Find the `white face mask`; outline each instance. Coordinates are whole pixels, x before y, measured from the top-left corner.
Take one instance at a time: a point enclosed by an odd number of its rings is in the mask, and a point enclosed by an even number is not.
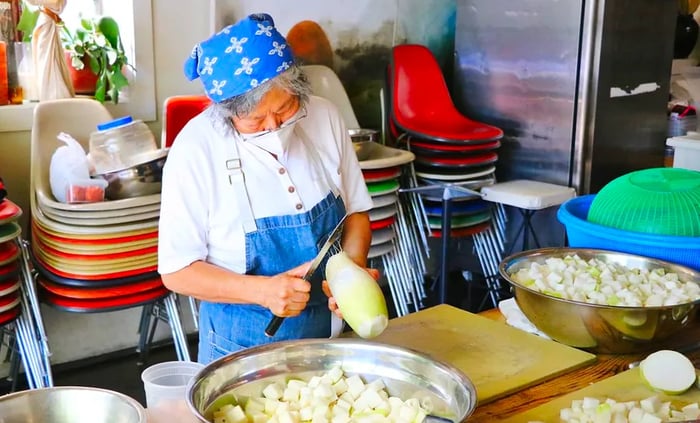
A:
[[[265,131],[253,134],[241,134],[245,142],[252,144],[279,157],[280,157],[286,152],[289,145],[294,136],[294,124],[292,124],[270,132]]]
[[[279,157],[285,153],[290,143],[294,136],[294,128],[297,122],[307,116],[305,107],[300,107],[296,114],[278,128],[270,131],[264,131],[248,134],[240,134],[243,140],[267,151]]]

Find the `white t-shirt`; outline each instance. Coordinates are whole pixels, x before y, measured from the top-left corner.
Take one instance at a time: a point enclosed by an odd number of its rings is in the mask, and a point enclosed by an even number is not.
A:
[[[191,120],[180,132],[173,143],[164,167],[159,228],[158,271],[162,274],[175,272],[196,261],[203,260],[240,273],[246,270],[245,234],[240,216],[242,207],[250,207],[238,203],[234,187],[229,184],[229,172],[225,164],[231,153],[226,144],[236,141],[249,200],[255,218],[303,213],[308,211],[328,194],[327,173],[339,190],[348,214],[371,210],[372,202],[362,175],[354,149],[346,128],[335,106],[324,98],[312,96],[306,106],[307,116],[298,122],[307,135],[321,160],[327,172],[314,165],[316,155],[310,153],[302,139],[292,139],[285,156],[278,161],[269,153],[243,140],[233,131],[227,131],[219,124],[214,124],[207,110]]]

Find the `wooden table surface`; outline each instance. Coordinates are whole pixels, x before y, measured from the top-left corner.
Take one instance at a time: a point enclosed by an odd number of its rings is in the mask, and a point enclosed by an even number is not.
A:
[[[644,358],[647,354],[610,355],[606,354],[600,354],[597,361],[589,365],[557,377],[530,388],[525,389],[482,406],[477,406],[476,410],[468,420],[470,423],[491,422],[510,417],[550,401],[558,397],[585,387],[606,378],[617,374],[628,369],[630,364]],[[506,321],[498,309],[491,309],[478,314],[495,320]],[[695,350],[683,352],[693,361],[696,367],[700,367],[700,345]],[[700,343],[700,333],[696,332],[684,336],[692,337]]]

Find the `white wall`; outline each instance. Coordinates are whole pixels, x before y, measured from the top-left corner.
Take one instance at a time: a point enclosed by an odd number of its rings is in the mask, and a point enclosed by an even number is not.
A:
[[[153,28],[155,63],[155,85],[158,121],[148,123],[155,134],[160,134],[161,104],[170,95],[198,93],[200,88],[199,82],[189,83],[182,74],[182,65],[194,45],[208,36],[210,31],[209,2],[202,0],[195,1],[183,0],[153,0]],[[52,354],[51,361],[56,364],[135,346],[138,340],[137,331],[141,308],[108,313],[88,314],[71,313],[50,308],[44,305],[42,311]],[[11,199],[23,209],[22,225],[26,229],[29,211],[29,181],[30,131],[0,133],[0,174],[6,185]],[[194,330],[187,303],[183,301],[182,306],[184,322],[189,333]],[[166,325],[160,324],[157,338],[169,337],[169,331]],[[3,362],[0,366],[0,376],[7,375],[7,365]]]

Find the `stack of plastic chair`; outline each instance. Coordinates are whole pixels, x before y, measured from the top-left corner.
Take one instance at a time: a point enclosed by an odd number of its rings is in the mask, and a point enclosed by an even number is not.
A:
[[[21,237],[21,228],[17,222],[23,211],[8,198],[0,194],[0,346],[7,345],[10,358],[10,376],[12,383],[12,391],[16,390],[20,366],[24,367],[28,387],[32,389],[49,387],[53,384],[44,328],[40,313],[37,295],[29,269],[25,245]]]
[[[497,270],[494,274],[491,263],[498,261],[504,245],[505,214],[502,208],[482,200],[479,190],[494,183],[498,148],[503,134],[502,129],[467,118],[455,107],[438,63],[431,51],[425,46],[413,44],[394,45],[387,74],[389,125],[399,145],[413,152],[416,157],[406,188],[400,191],[406,194],[410,209],[416,213],[417,229],[426,233],[420,236],[441,237],[441,258],[439,274],[436,280],[440,303],[446,302],[446,280],[450,238],[472,237],[493,305],[497,304],[500,287]],[[426,242],[423,250],[430,251]]]
[[[164,286],[157,271],[158,220],[160,208],[160,193],[110,201],[71,204],[55,201],[49,183],[49,165],[53,154],[59,145],[57,135],[63,131],[76,139],[86,151],[90,135],[100,123],[111,121],[113,117],[103,105],[91,99],[63,99],[39,103],[35,109],[32,132],[30,196],[31,212],[31,256],[42,301],[55,308],[69,312],[84,313],[107,312],[143,306],[139,334],[138,349],[144,361],[157,323],[162,320],[169,324],[178,358],[184,361],[190,360],[186,337],[181,323],[176,295]]]

